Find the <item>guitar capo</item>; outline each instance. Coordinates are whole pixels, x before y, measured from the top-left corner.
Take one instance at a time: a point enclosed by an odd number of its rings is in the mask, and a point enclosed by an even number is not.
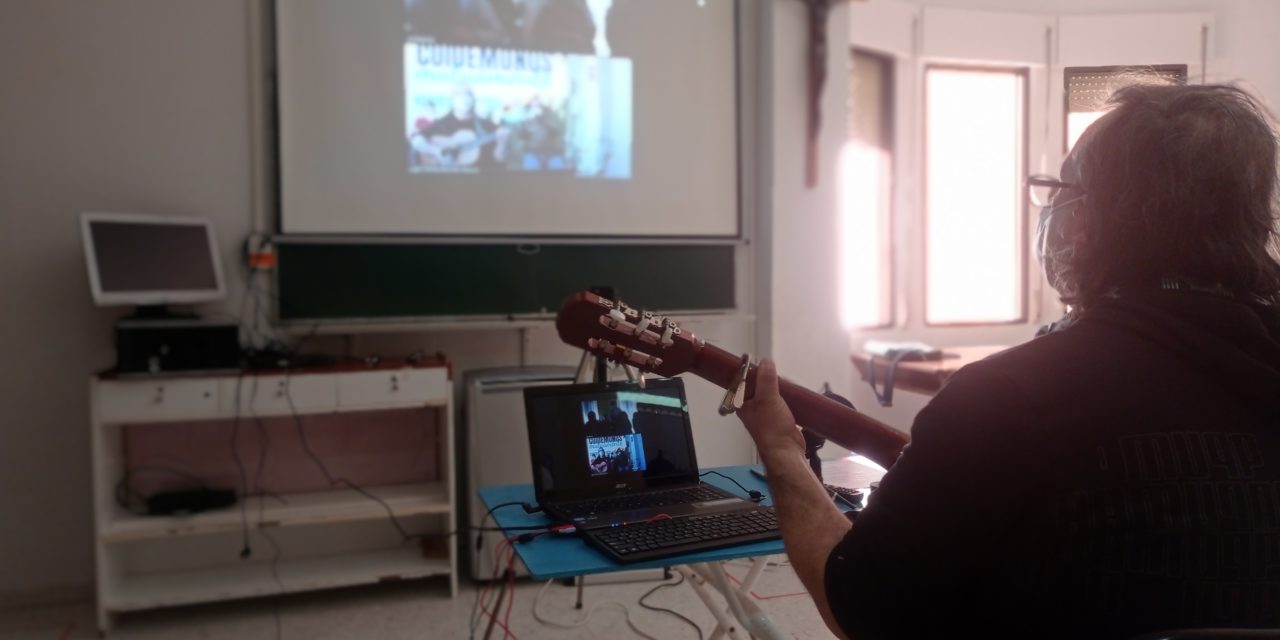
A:
[[[749,354],[744,353],[741,357],[739,366],[731,382],[726,388],[726,393],[718,409],[720,416],[727,416],[734,413],[742,406],[745,393],[745,383],[750,365],[750,359]]]

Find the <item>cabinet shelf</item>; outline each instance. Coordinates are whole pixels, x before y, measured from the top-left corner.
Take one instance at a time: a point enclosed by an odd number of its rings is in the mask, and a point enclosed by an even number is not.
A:
[[[350,522],[388,518],[387,511],[382,505],[351,489],[339,489],[323,492],[287,494],[280,497],[284,502],[272,496],[248,497],[243,508],[248,514],[250,527],[287,527]],[[151,539],[213,534],[240,531],[243,526],[241,506],[237,504],[220,510],[180,516],[140,516],[118,508],[99,533],[103,543],[114,544]],[[452,508],[444,483],[415,483],[364,488],[385,502],[397,518],[450,512]]]
[[[388,524],[389,511],[412,532],[450,532],[456,529],[452,375],[447,360],[418,362],[348,363],[302,370],[127,377],[104,374],[90,379],[91,419],[98,631],[106,636],[116,613],[444,575],[450,596],[457,596],[457,539],[450,535],[430,543],[399,545]],[[248,453],[258,466],[257,485],[274,487],[281,494],[249,497],[230,507],[183,516],[149,516],[133,514],[115,502],[121,480],[129,470],[155,466],[179,470],[214,486],[241,486],[246,472],[237,453]],[[252,532],[279,532],[278,561],[210,551],[238,540],[246,524]],[[330,488],[320,483],[305,455],[315,445],[332,467],[361,485],[375,500],[346,486]],[[167,487],[159,478],[129,488],[142,496]],[[237,433],[241,420],[249,420],[258,428]],[[289,416],[307,416],[307,436],[301,434],[303,424]]]
[[[282,559],[278,564],[279,582],[273,575],[269,562],[253,562],[187,571],[170,571],[124,577],[119,588],[108,595],[104,603],[106,609],[113,612],[130,611],[232,599],[274,595],[450,574],[450,561],[446,558],[424,558],[417,545],[405,548],[300,559]]]

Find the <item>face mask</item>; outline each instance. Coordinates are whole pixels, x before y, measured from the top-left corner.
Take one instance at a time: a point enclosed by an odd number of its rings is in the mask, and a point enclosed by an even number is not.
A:
[[[1060,202],[1056,202],[1041,209],[1037,226],[1036,255],[1050,286],[1061,292],[1060,281],[1063,258],[1067,257],[1072,248],[1067,242],[1066,227],[1074,216],[1074,210],[1083,199],[1083,195]]]

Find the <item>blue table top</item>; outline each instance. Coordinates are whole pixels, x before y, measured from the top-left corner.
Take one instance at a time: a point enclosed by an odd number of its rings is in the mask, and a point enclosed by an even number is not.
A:
[[[515,543],[517,553],[535,579],[541,580],[615,571],[660,567],[785,553],[782,539],[758,542],[644,562],[621,564],[615,562],[578,536],[546,534],[526,543]],[[534,502],[534,488],[527,484],[480,488],[479,495],[486,508],[506,502]],[[499,527],[507,528],[551,525],[544,513],[528,514],[516,505],[496,510],[493,515]],[[762,504],[773,505],[767,484],[749,472],[759,465],[741,465],[710,469],[731,477],[747,488],[762,491],[766,497]],[[712,474],[701,479],[739,496],[743,491],[727,479]]]

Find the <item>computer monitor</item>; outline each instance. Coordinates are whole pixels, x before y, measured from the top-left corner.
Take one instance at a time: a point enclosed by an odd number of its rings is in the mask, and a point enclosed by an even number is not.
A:
[[[93,298],[98,305],[135,305],[153,307],[173,303],[195,303],[222,299],[226,293],[215,234],[210,221],[204,218],[89,212],[82,214],[82,229],[88,269]]]

